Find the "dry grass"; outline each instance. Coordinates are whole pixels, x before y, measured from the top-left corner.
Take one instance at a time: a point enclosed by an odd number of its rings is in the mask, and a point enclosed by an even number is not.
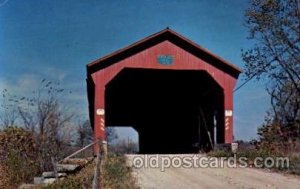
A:
[[[119,156],[115,155],[108,156],[103,168],[101,175],[101,185],[106,189],[136,189],[138,188],[134,179],[131,174],[131,169],[126,166],[126,158],[122,155]],[[92,183],[94,171],[95,163],[93,162],[84,167],[80,172],[76,174],[59,181],[44,188],[47,189],[89,189],[92,187]]]
[[[126,157],[123,155],[119,155],[111,154],[113,155],[109,155],[105,164],[102,176],[103,183],[103,187],[107,189],[135,189],[139,188],[136,183],[137,183],[135,179],[132,175],[132,169],[126,165]]]
[[[4,165],[3,167],[0,163],[0,188],[5,188],[9,189],[10,188],[14,188],[10,186],[10,182],[9,175],[8,176],[6,169],[5,171]]]
[[[260,149],[255,149],[251,148],[253,149],[241,149],[235,154],[237,158],[242,157],[246,157],[248,162],[248,166],[252,166],[253,162],[256,157],[261,157],[264,159],[268,157],[274,157],[272,158],[281,157],[288,157],[289,159],[289,168],[285,165],[280,166],[276,167],[275,165],[271,168],[270,169],[274,171],[279,171],[285,173],[291,174],[300,175],[300,158],[299,154],[293,153],[292,155],[287,153],[286,154],[282,153],[275,154],[266,150]],[[224,150],[216,150],[208,153],[208,156],[217,157],[233,157],[234,155],[232,152]],[[265,168],[264,166],[261,168]]]
[[[66,189],[85,189],[92,188],[92,182],[94,171],[95,163],[93,162],[91,162],[78,172],[77,174],[69,176],[68,177],[61,180],[45,187],[43,188],[48,189],[57,189],[61,188]]]

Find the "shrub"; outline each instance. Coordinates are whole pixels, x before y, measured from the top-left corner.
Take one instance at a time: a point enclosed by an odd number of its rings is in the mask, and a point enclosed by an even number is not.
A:
[[[81,189],[92,188],[92,182],[93,178],[94,170],[95,163],[91,163],[87,165],[84,168],[76,174],[75,175],[71,175],[66,178],[62,180],[57,181],[54,183],[43,188],[46,189]]]
[[[231,152],[223,150],[213,150],[215,151],[211,151],[206,155],[210,156],[215,157],[230,157],[234,155],[231,153]]]
[[[6,176],[8,181],[7,183],[10,187],[15,186],[23,182],[28,182],[32,181],[33,176],[39,173],[39,165],[35,162],[36,158],[37,151],[35,142],[31,133],[21,128],[13,127],[9,127],[4,129],[0,135],[0,161],[2,169],[6,170]]]
[[[290,173],[300,175],[300,156],[293,156],[291,157],[290,158],[290,165],[288,171]]]

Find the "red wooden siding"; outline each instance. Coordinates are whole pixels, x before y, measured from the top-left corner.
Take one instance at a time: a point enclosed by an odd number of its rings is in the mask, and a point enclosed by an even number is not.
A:
[[[105,87],[122,69],[127,68],[161,69],[178,70],[206,70],[211,76],[224,90],[224,103],[225,110],[233,110],[233,90],[236,83],[237,76],[220,69],[208,62],[196,56],[188,51],[166,39],[161,42],[123,59],[96,71],[88,73],[95,85],[94,103],[92,104],[94,112],[92,113],[93,119],[95,138],[105,138],[105,116],[96,114],[98,109],[105,109],[105,100],[104,96],[105,92]],[[233,139],[233,116],[225,116],[225,143],[231,143]],[[157,62],[157,57],[160,55],[171,55],[173,58],[173,63],[170,65],[162,65]],[[239,73],[240,69],[235,72]],[[99,63],[101,65],[101,59]],[[92,63],[93,66],[96,63]]]

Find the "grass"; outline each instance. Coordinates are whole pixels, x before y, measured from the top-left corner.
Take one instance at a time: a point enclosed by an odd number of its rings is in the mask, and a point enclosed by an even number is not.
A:
[[[135,177],[134,179],[132,175],[132,171],[131,167],[126,166],[126,159],[124,155],[118,155],[112,154],[110,155],[109,155],[106,162],[104,166],[103,177],[102,181],[103,179],[104,183],[103,184],[104,188],[117,189],[135,189],[139,188],[136,183]]]
[[[103,188],[110,189],[138,189],[136,182],[131,173],[132,169],[126,166],[126,161],[125,156],[121,155],[109,155],[106,160],[103,169],[101,176],[101,182]],[[44,189],[83,189],[92,188],[92,184],[95,162],[89,164],[76,174],[68,177],[53,184],[44,187]]]
[[[246,157],[249,167],[253,166],[254,159],[257,157],[261,157],[264,159],[268,157],[288,157],[289,159],[289,165],[288,167],[285,165],[281,167],[281,166],[278,167],[274,166],[270,169],[274,171],[278,171],[290,174],[293,174],[300,175],[300,156],[298,155],[278,154],[272,154],[265,150],[249,149],[241,149],[243,150],[238,150],[236,154],[237,159],[241,157]],[[208,156],[215,157],[232,157],[235,155],[232,152],[223,150],[215,150],[208,153]],[[265,168],[264,166],[260,168]]]
[[[77,173],[77,174],[69,176],[66,178],[62,180],[56,182],[52,184],[45,187],[43,188],[46,189],[79,189],[92,188],[92,182],[94,171],[94,169],[95,163],[93,162],[89,164]]]

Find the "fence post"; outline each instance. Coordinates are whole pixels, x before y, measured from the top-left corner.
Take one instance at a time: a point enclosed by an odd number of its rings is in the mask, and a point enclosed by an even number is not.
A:
[[[107,141],[102,141],[103,155],[103,157],[105,160],[108,152],[108,151],[107,147],[108,149],[107,145]]]
[[[54,174],[57,181],[58,179],[58,173],[57,168],[57,164],[54,157],[51,157],[51,161],[53,166]]]
[[[103,150],[102,143],[102,142],[99,138],[96,144],[97,146],[98,144],[98,151],[97,155],[95,168],[94,172],[94,176],[92,185],[92,189],[101,189],[101,186],[99,181],[100,179],[99,177],[101,173],[100,170],[102,159]]]

